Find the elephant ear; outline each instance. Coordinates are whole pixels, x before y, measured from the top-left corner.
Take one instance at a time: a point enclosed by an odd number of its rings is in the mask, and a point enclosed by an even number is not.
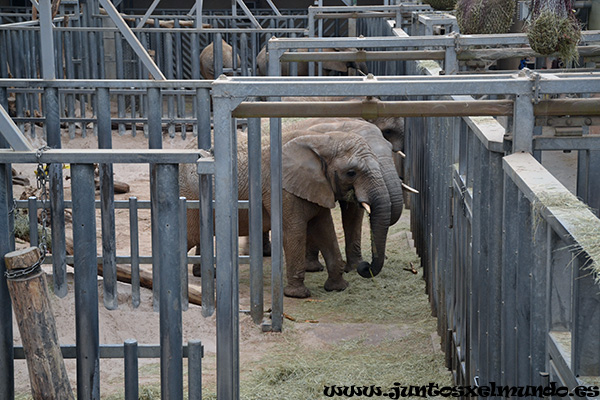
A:
[[[326,208],[333,208],[335,205],[335,199],[333,191],[329,182],[326,178],[324,162],[319,154],[315,145],[319,140],[328,139],[325,135],[311,135],[309,136],[300,136],[286,143],[282,149],[282,179],[283,189],[294,195]]]

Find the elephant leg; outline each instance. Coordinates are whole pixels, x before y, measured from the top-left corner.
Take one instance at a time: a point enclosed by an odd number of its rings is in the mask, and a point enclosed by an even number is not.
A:
[[[199,263],[195,263],[197,264],[193,264],[193,268],[192,273],[193,271],[193,276],[200,277],[201,275],[201,264]],[[197,245],[195,248],[195,255],[200,255],[200,245]]]
[[[318,242],[313,239],[313,235],[309,234],[307,238],[306,259],[306,266],[305,268],[307,272],[319,272],[324,270],[324,266],[320,262],[318,258],[319,252]]]
[[[320,249],[324,258],[328,273],[328,278],[324,285],[325,290],[330,291],[342,291],[348,287],[348,282],[343,279],[343,274],[345,265],[339,247],[330,210],[323,207],[316,219],[309,226],[308,233],[312,241],[318,241]]]
[[[362,218],[363,220],[364,210],[358,203],[340,201],[340,205],[342,216],[342,220],[345,239],[345,246],[347,262],[345,268],[345,272],[349,272],[356,269],[359,263],[363,261],[361,251]]]
[[[263,256],[268,257],[272,256],[271,255],[271,247],[270,236],[269,232],[263,232]]]

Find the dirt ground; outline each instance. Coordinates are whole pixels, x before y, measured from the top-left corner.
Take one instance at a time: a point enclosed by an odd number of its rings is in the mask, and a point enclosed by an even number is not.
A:
[[[310,274],[306,281],[313,294],[311,299],[285,299],[284,307],[289,319],[284,320],[284,333],[263,333],[245,313],[240,314],[240,351],[241,391],[243,399],[324,399],[323,390],[325,385],[344,384],[392,386],[395,381],[405,384],[450,383],[450,374],[445,368],[435,321],[431,316],[418,259],[410,245],[409,212],[405,211],[400,221],[390,231],[388,243],[388,259],[381,275],[373,280],[366,280],[353,273],[348,274],[349,288],[341,293],[328,293],[321,288],[326,278],[326,272]],[[141,289],[141,305],[136,310],[131,305],[131,286],[121,282],[118,286],[119,309],[113,311],[105,310],[102,301],[102,279],[98,278],[100,335],[100,344],[121,344],[127,339],[134,338],[141,344],[159,344],[159,315],[152,310],[152,292],[146,289]],[[183,340],[200,339],[204,345],[203,376],[204,398],[215,399],[216,341],[215,316],[203,319],[200,306],[191,305],[183,314]],[[61,344],[75,344],[73,273],[69,269],[69,293],[63,300],[52,295],[52,305]],[[140,200],[149,200],[148,165],[114,165],[115,179],[130,184],[130,193],[115,195],[115,199],[124,200],[136,195]],[[123,399],[123,360],[102,359],[100,364],[101,378],[101,395],[103,399]],[[159,399],[160,377],[160,364],[158,359],[139,359],[140,399]],[[127,210],[116,210],[117,255],[129,255],[129,216]],[[151,251],[149,211],[139,210],[140,255],[149,255]],[[16,360],[15,387],[19,399],[30,398],[28,373],[25,361]],[[135,137],[128,135],[113,137],[113,148],[148,148],[147,140],[140,133]],[[247,265],[240,267],[240,310],[249,310]],[[97,138],[90,134],[87,138],[64,139],[63,148],[97,148]],[[265,309],[270,307],[269,258],[265,262]],[[34,183],[33,165],[14,165],[19,174]],[[164,148],[181,148],[186,145],[181,138],[170,138],[165,134],[163,141]],[[64,360],[74,391],[76,386],[76,360]],[[70,197],[69,169],[65,169],[65,194]],[[20,346],[20,334],[14,321],[14,344]],[[190,274],[190,282],[200,286],[200,279]],[[418,275],[404,269],[412,265],[418,269]],[[15,197],[19,197],[24,187],[15,186]],[[363,240],[363,248],[368,249],[368,234]],[[99,220],[97,224],[98,238],[102,236]],[[337,226],[341,226],[339,215],[335,213]],[[38,140],[33,146],[42,145]]]

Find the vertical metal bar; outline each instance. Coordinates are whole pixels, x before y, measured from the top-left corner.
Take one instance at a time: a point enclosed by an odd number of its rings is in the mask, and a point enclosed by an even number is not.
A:
[[[183,398],[182,325],[181,294],[181,278],[179,273],[172,273],[181,269],[179,253],[179,199],[178,164],[156,164],[156,179],[155,184],[157,188],[155,198],[157,214],[155,220],[157,227],[159,249],[154,248],[154,254],[158,250],[158,256],[159,278],[161,282],[160,299],[160,328],[161,360],[161,398],[174,400]]]
[[[53,272],[54,284],[54,293],[59,297],[65,297],[67,293],[66,272],[66,253],[64,207],[62,164],[50,164],[49,169],[50,195],[52,235]],[[45,88],[45,106],[47,137],[48,146],[57,149],[61,148],[61,138],[58,97],[58,89],[54,88]]]
[[[533,215],[534,221],[539,219],[539,223],[533,223],[533,247],[535,251],[533,255],[532,272],[532,288],[530,297],[531,307],[531,329],[530,334],[533,339],[531,343],[531,374],[533,385],[544,384],[540,381],[535,381],[540,378],[540,373],[546,371],[548,358],[547,341],[549,329],[549,319],[551,308],[549,284],[550,280],[551,246],[551,238],[549,225],[546,221],[542,220],[540,215]]]
[[[264,309],[263,304],[264,300],[263,275],[262,209],[262,190],[261,167],[261,125],[260,118],[250,118],[248,121],[248,157],[249,179],[249,198],[250,202],[249,215],[250,264],[250,312],[254,323],[258,324],[263,321]]]
[[[140,281],[139,258],[139,235],[137,197],[129,197],[130,236],[131,271],[132,304],[135,309],[140,305]]]
[[[281,119],[277,118],[271,118],[270,122],[271,182],[271,232],[272,254],[271,258],[272,266],[272,330],[278,332],[282,331],[283,317],[283,255],[282,210],[282,149],[281,126]]]
[[[179,249],[181,268],[180,272],[181,282],[181,306],[183,311],[187,310],[189,305],[188,292],[188,273],[187,250],[187,206],[185,197],[179,197],[179,232],[180,238],[179,245]]]
[[[467,372],[472,377],[480,374],[480,364],[479,362],[481,353],[480,342],[483,328],[481,325],[481,315],[486,312],[480,308],[482,302],[481,293],[486,293],[482,290],[481,286],[485,284],[483,279],[485,265],[482,259],[483,236],[484,226],[488,223],[482,219],[483,205],[482,193],[483,181],[484,158],[483,153],[487,151],[483,145],[479,140],[475,139],[474,148],[475,152],[474,157],[472,212],[472,249],[471,258],[472,262],[471,275],[471,287],[470,322],[470,355],[469,360],[470,368]]]
[[[28,205],[29,227],[29,236],[30,246],[37,247],[39,243],[38,234],[38,226],[37,203],[37,199],[34,195],[28,198]]]
[[[248,39],[246,33],[242,33],[240,37],[240,55],[241,63],[240,67],[242,76],[248,76]]]
[[[4,255],[12,250],[11,243],[8,233],[0,236],[0,304],[3,304],[0,308],[0,398],[5,399],[14,399],[14,367],[13,342],[12,304],[6,281],[5,274],[6,268],[4,259]],[[9,227],[9,211],[13,196],[9,196],[9,185],[12,186],[12,181],[9,174],[11,169],[9,164],[0,164],[0,226]]]
[[[153,283],[153,306],[155,311],[159,310],[160,287],[162,283],[159,278],[159,274],[160,266],[159,262],[160,256],[155,252],[160,250],[158,239],[157,224],[156,218],[158,213],[157,204],[158,195],[156,177],[156,164],[150,164],[150,186],[152,238],[153,258],[153,266],[152,271]],[[159,88],[149,88],[147,91],[148,111],[147,116],[148,123],[149,149],[162,149],[162,128],[161,124],[162,114],[162,102],[161,93]]]
[[[515,365],[517,374],[517,384],[526,386],[531,383],[531,347],[532,337],[530,336],[531,330],[531,311],[530,298],[533,287],[531,269],[533,261],[532,234],[531,205],[529,201],[521,191],[519,191],[518,200],[518,262],[516,268],[516,306],[515,310],[516,316],[516,334],[517,340],[516,344],[517,364]]]
[[[73,237],[74,241],[75,289],[77,376],[77,398],[84,399],[100,399],[99,380],[99,330],[98,307],[97,268],[94,169],[93,164],[71,164],[73,210]]]
[[[190,340],[188,343],[188,400],[202,400],[202,361],[204,350],[200,340]]]
[[[527,94],[519,94],[515,96],[513,127],[513,152],[532,152],[533,148],[534,116],[533,111],[532,95]]]
[[[518,189],[510,177],[505,176],[504,185],[504,207],[502,224],[504,228],[502,240],[502,328],[501,342],[502,346],[502,384],[513,386],[517,384],[517,374],[516,331],[517,327],[516,318],[517,305],[516,305],[518,249],[519,241],[518,233],[519,228],[518,203]]]
[[[223,74],[223,43],[222,36],[219,32],[214,35],[213,47],[214,63],[214,79],[218,78],[219,76]]]
[[[101,221],[102,237],[104,304],[107,309],[113,310],[118,308],[117,280],[116,247],[114,201],[113,164],[99,164]],[[110,106],[110,94],[108,88],[96,88],[98,132],[98,141],[99,149],[112,149],[112,136]]]
[[[54,59],[55,59],[54,50],[54,39],[52,25],[52,21],[50,0],[39,0],[40,22],[41,53],[42,59],[42,77],[45,79],[55,79],[56,75]]]
[[[165,34],[164,46],[165,48],[165,68],[166,72],[165,75],[167,79],[173,79],[173,38],[171,33],[167,32]],[[169,135],[172,139],[175,135],[175,127],[172,122],[174,119],[174,99],[172,95],[167,96],[167,110],[169,119],[168,128]]]
[[[134,339],[127,339],[124,343],[124,372],[125,394],[125,400],[138,400],[139,395],[138,353],[138,342]]]
[[[213,190],[212,175],[199,175],[200,246],[202,256],[201,260],[202,288],[202,315],[206,317],[212,315],[215,309],[215,292],[214,279],[215,275],[214,266],[214,243]],[[207,150],[211,148],[211,101],[209,89],[197,89],[196,93],[197,105],[196,113],[198,124],[198,148]]]
[[[573,261],[575,271],[573,313],[572,348],[572,369],[575,376],[600,376],[600,334],[597,328],[600,323],[600,302],[598,299],[598,286],[594,276],[584,267],[592,260],[581,254]]]
[[[239,354],[238,331],[238,295],[237,286],[238,252],[238,226],[237,181],[237,159],[235,151],[235,130],[230,113],[231,107],[227,98],[213,97],[215,129],[215,200],[216,226],[217,291],[217,399],[236,399],[239,395],[239,379],[238,360]]]

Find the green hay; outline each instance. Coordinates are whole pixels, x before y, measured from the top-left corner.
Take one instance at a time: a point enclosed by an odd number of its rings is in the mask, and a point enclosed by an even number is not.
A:
[[[509,32],[513,23],[516,7],[516,0],[458,0],[456,4],[456,15],[461,34],[497,34]]]
[[[558,53],[566,66],[577,64],[579,56],[577,48],[577,45],[581,38],[581,29],[578,23],[571,18],[559,16],[551,11],[546,9],[539,14],[527,27],[527,35],[531,48],[538,53],[544,55],[549,55]]]
[[[552,193],[543,193],[538,200],[532,203],[534,229],[537,229],[542,220],[541,213],[543,209],[547,209],[555,214],[568,214],[571,225],[569,229],[573,238],[579,245],[575,248],[571,248],[574,254],[574,258],[584,253],[588,255],[589,258],[583,268],[590,271],[593,275],[596,282],[600,285],[600,222],[592,213],[589,207],[570,193],[550,194]]]
[[[28,242],[30,241],[29,230],[29,217],[21,211],[16,211],[14,221],[15,237],[16,237],[25,241]],[[50,227],[46,227],[46,235],[45,242],[48,250],[51,251],[52,246],[51,239],[51,232]],[[38,230],[38,237],[40,241],[42,237],[42,227],[38,222],[37,226]]]

